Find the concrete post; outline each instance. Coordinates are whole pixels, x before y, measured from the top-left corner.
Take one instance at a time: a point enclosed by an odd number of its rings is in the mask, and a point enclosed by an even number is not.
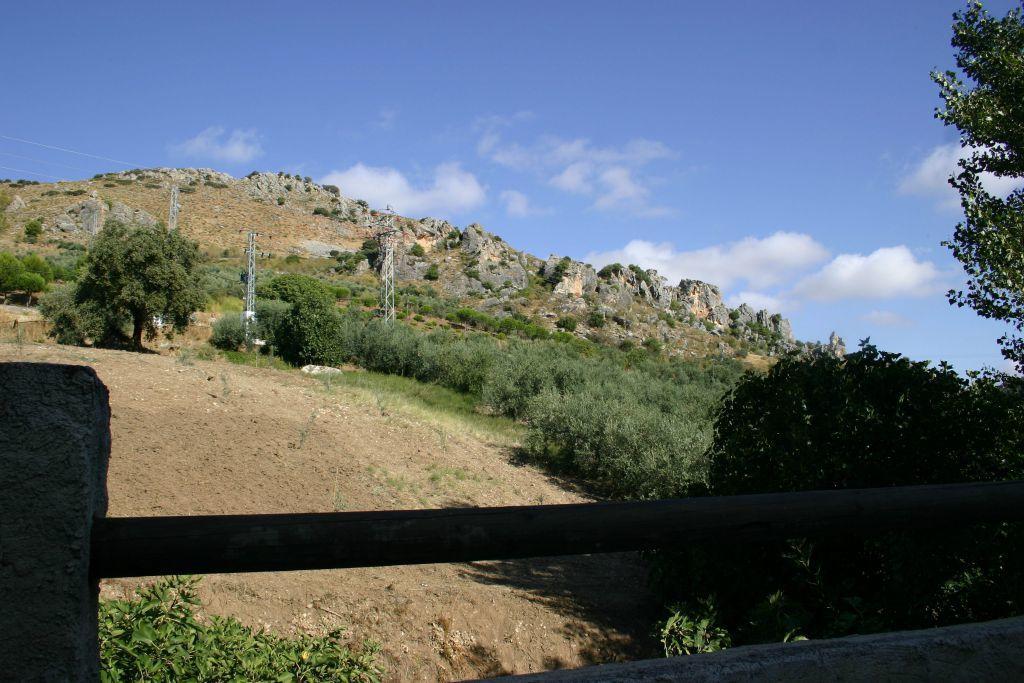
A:
[[[93,520],[106,514],[106,477],[110,448],[108,391],[90,367],[31,363],[0,363],[0,678],[30,681],[92,681],[98,679],[97,609],[98,582],[89,577],[90,536]]]

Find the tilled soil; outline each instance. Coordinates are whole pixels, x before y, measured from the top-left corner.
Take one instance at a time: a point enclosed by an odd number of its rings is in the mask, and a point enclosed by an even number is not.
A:
[[[91,365],[110,390],[112,451],[109,475],[110,516],[304,512],[580,502],[588,498],[533,467],[517,463],[510,449],[459,429],[457,424],[404,409],[400,400],[353,390],[326,390],[321,382],[299,373],[166,356],[48,345],[0,343],[0,361],[23,360]],[[644,570],[633,554],[497,562],[205,576],[200,587],[206,613],[236,616],[245,623],[281,633],[321,633],[344,626],[355,644],[368,637],[380,644],[390,680],[449,680],[577,666],[650,654],[650,605]],[[102,594],[108,597],[129,595],[138,580],[103,581]]]

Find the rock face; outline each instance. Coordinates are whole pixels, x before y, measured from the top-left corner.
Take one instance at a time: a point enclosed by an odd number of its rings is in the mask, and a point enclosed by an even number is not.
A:
[[[684,279],[678,284],[678,297],[684,309],[701,320],[708,320],[715,324],[724,325],[729,321],[729,311],[723,301],[720,289],[716,286],[698,280]]]
[[[91,235],[95,235],[101,230],[107,219],[111,219],[123,223],[152,227],[159,224],[159,220],[143,210],[134,208],[120,202],[113,202],[108,209],[107,205],[95,196],[66,208],[63,214],[58,215],[53,221],[51,228],[65,233],[84,232]]]
[[[149,227],[155,227],[160,221],[150,214],[143,210],[134,208],[120,202],[115,201],[111,205],[107,214],[107,218],[126,224],[139,225]]]
[[[13,213],[22,210],[26,207],[26,203],[19,195],[15,195],[11,201],[5,209],[5,213]]]
[[[838,358],[843,358],[846,354],[846,349],[844,340],[834,331],[830,335],[828,343],[824,348],[825,352]]]

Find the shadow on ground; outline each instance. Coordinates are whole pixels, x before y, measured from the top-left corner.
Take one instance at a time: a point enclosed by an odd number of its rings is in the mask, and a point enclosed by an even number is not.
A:
[[[657,606],[647,586],[646,566],[636,552],[597,555],[553,557],[471,563],[463,566],[462,576],[481,583],[508,587],[520,593],[526,598],[564,615],[566,621],[561,630],[562,635],[576,644],[583,662],[594,663],[629,660],[658,655],[652,630],[657,614]],[[562,668],[568,664],[556,658],[544,663],[547,669]]]

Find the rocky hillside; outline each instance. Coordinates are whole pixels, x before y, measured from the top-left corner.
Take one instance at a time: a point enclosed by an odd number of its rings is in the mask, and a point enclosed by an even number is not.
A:
[[[843,341],[834,335],[827,345],[795,341],[788,319],[745,305],[730,310],[716,285],[688,278],[672,284],[655,271],[628,264],[613,264],[600,269],[556,254],[543,259],[516,249],[475,222],[461,229],[442,219],[393,216],[391,220],[400,233],[395,272],[400,285],[426,285],[472,309],[496,318],[514,317],[605,343],[656,346],[672,354],[699,357],[717,353],[755,359],[792,350],[843,353]],[[370,241],[384,216],[361,200],[344,196],[342,189],[283,173],[254,173],[240,179],[209,169],[149,169],[106,174],[84,181],[40,184],[24,181],[0,182],[0,189],[11,201],[4,211],[8,227],[0,236],[0,247],[11,248],[29,221],[40,220],[44,233],[37,247],[43,251],[71,242],[83,243],[99,231],[108,219],[154,225],[167,215],[171,185],[177,185],[182,195],[179,228],[212,254],[237,253],[248,229],[264,233],[260,248],[337,262],[332,270],[340,275],[355,275],[373,270],[376,253]]]

